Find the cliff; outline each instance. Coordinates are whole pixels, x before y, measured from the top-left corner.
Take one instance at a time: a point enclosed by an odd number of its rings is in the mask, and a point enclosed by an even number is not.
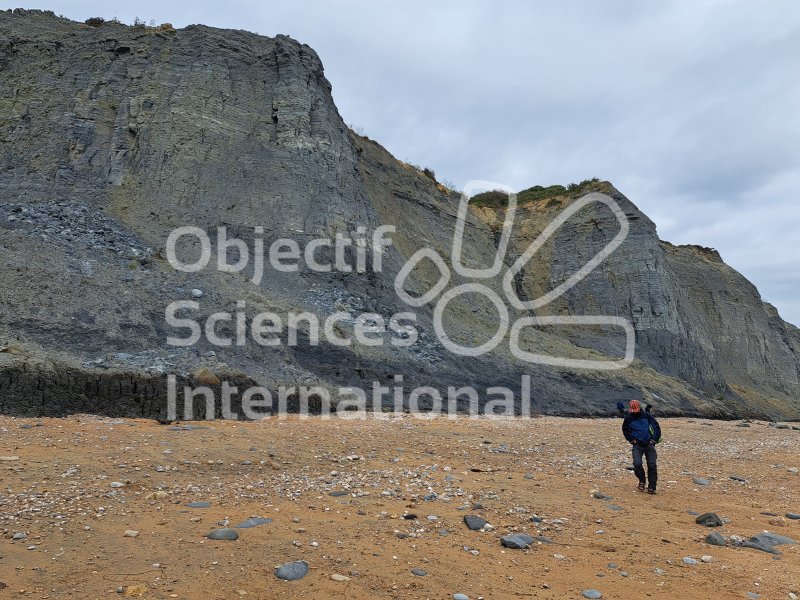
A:
[[[200,367],[272,389],[286,383],[334,387],[378,381],[389,386],[401,374],[405,386],[505,386],[518,391],[522,374],[531,376],[534,410],[547,414],[608,414],[617,400],[643,396],[665,414],[800,418],[800,332],[763,303],[755,287],[707,248],[673,246],[658,239],[654,224],[617,190],[602,181],[584,191],[611,198],[623,209],[631,230],[623,244],[580,283],[533,315],[609,315],[629,319],[635,327],[636,359],[625,370],[597,371],[527,363],[512,354],[505,342],[480,357],[460,356],[446,350],[435,334],[432,303],[416,309],[418,340],[411,345],[336,345],[331,342],[220,347],[204,339],[190,347],[169,346],[165,307],[175,300],[195,300],[203,319],[218,311],[236,311],[239,300],[247,313],[306,311],[324,318],[339,311],[351,315],[340,326],[350,333],[359,314],[370,312],[386,318],[410,309],[396,294],[393,282],[404,264],[421,247],[433,248],[450,263],[460,195],[393,157],[377,143],[349,131],[336,110],[320,59],[312,49],[285,36],[271,37],[194,25],[178,31],[110,23],[97,27],[62,19],[44,11],[0,11],[0,349],[0,411],[29,415],[87,412],[135,416],[163,416],[167,373],[187,382]],[[317,272],[307,267],[293,272],[271,271],[255,286],[251,273],[179,272],[166,259],[169,231],[190,224],[213,234],[220,225],[252,247],[262,226],[265,248],[278,239],[356,238],[385,224],[396,227],[378,270]],[[520,299],[535,299],[567,279],[612,239],[620,228],[614,215],[598,203],[564,224],[514,279]],[[552,328],[524,331],[521,345],[565,357],[618,359],[624,352],[624,335],[596,328]],[[527,201],[521,198],[503,265],[508,268],[550,221],[584,195],[559,193]],[[486,299],[461,296],[448,305],[448,334],[464,343],[480,344],[496,331],[497,311]],[[494,260],[505,206],[471,207],[464,233],[464,263],[485,266]],[[440,273],[429,261],[415,269],[408,285],[419,294],[434,286]],[[501,295],[501,275],[482,282]],[[366,244],[367,263],[374,264],[376,251]],[[512,321],[530,313],[510,307]],[[450,287],[470,281],[454,273]]]

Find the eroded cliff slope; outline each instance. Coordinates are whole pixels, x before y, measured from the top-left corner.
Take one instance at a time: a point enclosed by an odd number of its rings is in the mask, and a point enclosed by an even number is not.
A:
[[[377,143],[349,131],[335,108],[320,60],[312,49],[285,36],[269,37],[196,25],[175,31],[107,23],[97,28],[35,11],[0,11],[0,348],[0,411],[13,414],[62,414],[79,411],[136,416],[163,416],[168,373],[187,383],[201,367],[241,383],[336,386],[395,383],[400,374],[406,386],[506,386],[519,391],[522,374],[531,376],[534,410],[562,414],[607,414],[617,400],[644,396],[664,413],[800,418],[800,333],[762,301],[756,289],[710,250],[675,246],[658,240],[654,224],[612,186],[601,182],[584,192],[603,193],[622,206],[631,228],[626,241],[582,282],[534,314],[614,315],[635,324],[636,360],[623,371],[596,371],[531,364],[511,355],[507,342],[478,357],[459,356],[444,348],[434,332],[432,303],[416,309],[418,339],[412,345],[302,343],[309,330],[298,325],[300,344],[217,346],[204,339],[190,347],[168,346],[165,307],[176,300],[198,301],[198,318],[244,305],[245,313],[307,311],[324,318],[339,311],[351,316],[339,325],[349,336],[359,314],[370,312],[386,318],[410,309],[394,292],[395,277],[410,256],[423,246],[435,250],[449,262],[460,196],[393,157]],[[165,260],[169,231],[189,224],[213,234],[220,225],[252,246],[260,234],[266,246],[283,237],[305,244],[316,238],[353,237],[392,224],[392,244],[381,251],[381,269],[362,272],[270,271],[257,286],[250,271],[224,274],[210,267],[194,273],[179,272]],[[603,205],[591,205],[566,223],[514,280],[520,298],[535,298],[565,280],[618,233],[617,220]],[[624,353],[624,334],[593,329],[529,329],[522,334],[521,346],[575,358],[617,358]],[[559,212],[579,198],[569,193],[521,203],[503,264],[508,267]],[[465,344],[479,345],[496,331],[497,311],[484,297],[461,296],[447,307],[448,333]],[[471,207],[464,236],[464,263],[488,266],[495,258],[504,207]],[[409,288],[419,294],[434,286],[440,273],[427,261],[409,278]],[[501,275],[481,282],[502,296]],[[365,244],[367,263],[374,266],[376,250]],[[453,274],[450,288],[470,280]],[[529,313],[510,309],[512,321]]]

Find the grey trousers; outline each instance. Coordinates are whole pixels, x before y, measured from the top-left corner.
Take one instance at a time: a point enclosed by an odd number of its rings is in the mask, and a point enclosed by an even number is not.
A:
[[[634,472],[641,483],[648,483],[649,489],[656,489],[657,481],[658,477],[657,472],[657,453],[654,445],[650,445],[643,447],[637,444],[633,444],[632,449]],[[643,458],[646,458],[647,466],[647,477],[645,477],[645,472],[643,466]]]

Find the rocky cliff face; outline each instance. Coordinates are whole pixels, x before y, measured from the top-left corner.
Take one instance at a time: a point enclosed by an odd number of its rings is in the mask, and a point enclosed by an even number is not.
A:
[[[236,311],[239,300],[250,319],[256,312],[310,311],[323,320],[336,311],[350,315],[337,325],[350,335],[358,315],[368,311],[386,318],[409,309],[394,292],[394,277],[418,248],[433,248],[449,263],[460,196],[394,158],[375,142],[349,132],[338,114],[319,59],[312,49],[282,35],[274,39],[196,25],[175,32],[108,23],[96,28],[35,11],[0,11],[0,348],[0,410],[14,414],[61,414],[77,411],[153,416],[163,414],[167,373],[188,382],[199,367],[271,388],[287,383],[333,387],[377,381],[390,386],[402,374],[405,386],[505,386],[518,391],[523,373],[530,376],[535,411],[566,414],[607,414],[617,400],[640,396],[653,401],[662,413],[800,417],[800,333],[760,299],[757,290],[709,249],[673,246],[658,239],[654,224],[612,186],[599,183],[595,192],[615,198],[627,216],[631,231],[623,244],[581,283],[534,314],[614,315],[635,324],[636,360],[624,371],[591,371],[530,364],[511,355],[506,342],[480,357],[457,356],[444,348],[434,332],[431,303],[416,309],[418,340],[409,346],[301,342],[309,329],[298,324],[300,344],[218,347],[205,339],[189,348],[168,346],[164,307],[176,300],[197,300],[202,318],[218,311]],[[169,231],[188,224],[213,233],[220,224],[253,247],[260,226],[265,247],[280,238],[293,238],[302,246],[314,238],[356,237],[386,224],[397,228],[384,252],[363,246],[369,266],[380,252],[383,269],[361,272],[270,271],[258,285],[247,280],[253,273],[177,272],[164,258]],[[519,298],[536,298],[567,279],[616,235],[620,225],[605,207],[592,205],[564,224],[514,280]],[[593,327],[525,330],[521,345],[575,358],[615,358],[624,353],[624,338]],[[481,344],[496,331],[497,310],[482,296],[463,296],[450,303],[445,318],[450,336],[464,344]],[[520,204],[504,264],[507,268],[560,211],[578,199],[568,194]],[[488,266],[496,254],[504,207],[471,208],[465,227],[463,261],[472,266]],[[407,287],[419,295],[435,285],[440,272],[426,260],[410,276]],[[501,275],[482,283],[502,295]],[[451,287],[470,280],[454,275]],[[321,256],[333,259],[333,250],[322,248]],[[512,320],[529,313],[511,309]]]

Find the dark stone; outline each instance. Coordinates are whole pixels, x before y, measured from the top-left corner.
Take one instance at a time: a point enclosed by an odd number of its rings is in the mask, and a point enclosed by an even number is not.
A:
[[[773,546],[786,544],[791,545],[797,543],[791,538],[765,531],[749,538],[752,543],[761,543]]]
[[[478,516],[474,515],[467,515],[464,517],[464,521],[467,527],[472,531],[477,531],[482,529],[487,524],[486,520]]]
[[[205,501],[197,501],[195,502],[191,502],[184,505],[185,506],[189,508],[207,508],[211,507],[211,502]]]
[[[349,495],[350,492],[349,492],[345,490],[337,490],[329,493],[329,496],[334,497],[341,497]]]
[[[722,535],[717,532],[712,532],[705,537],[705,542],[711,545],[722,546],[726,546],[727,544],[725,539]]]
[[[423,577],[427,575],[427,573],[425,570],[418,568],[414,568],[410,570],[412,574],[419,577]]]
[[[696,523],[703,526],[708,527],[718,527],[723,525],[723,523],[719,516],[714,513],[704,513],[696,518]]]
[[[227,528],[222,528],[213,530],[206,535],[207,538],[213,540],[221,540],[230,541],[237,540],[239,537],[238,533],[235,530]]]
[[[296,561],[287,563],[277,568],[274,573],[277,578],[288,581],[293,581],[301,579],[306,576],[309,570],[308,562],[303,561]]]
[[[271,518],[251,517],[234,526],[235,528],[240,529],[238,528],[244,529],[256,527],[260,525],[271,523],[273,521]]]
[[[746,540],[740,544],[742,547],[754,549],[776,555],[781,553],[772,546],[761,543],[754,542],[750,540]]]
[[[528,535],[524,534],[512,534],[501,537],[501,544],[505,547],[512,549],[526,549],[533,543],[534,539]]]

